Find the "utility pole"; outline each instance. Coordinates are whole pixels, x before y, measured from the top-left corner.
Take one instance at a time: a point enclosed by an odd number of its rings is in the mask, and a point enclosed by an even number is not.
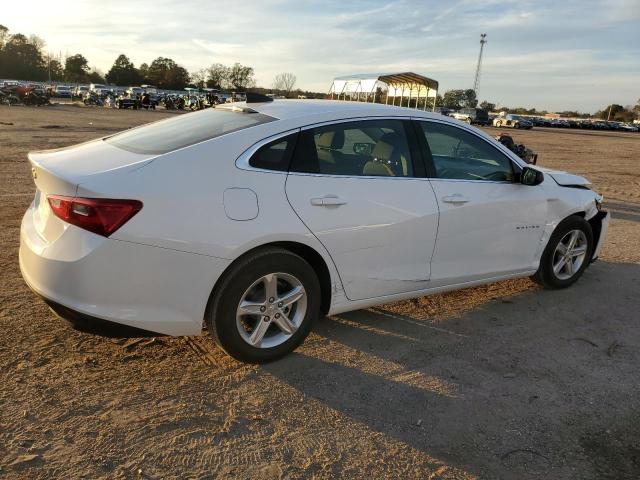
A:
[[[481,65],[483,53],[484,46],[487,42],[486,38],[487,34],[483,32],[480,36],[480,50],[476,70],[474,84],[473,89],[476,95],[476,98],[478,98],[479,80],[480,82]]]

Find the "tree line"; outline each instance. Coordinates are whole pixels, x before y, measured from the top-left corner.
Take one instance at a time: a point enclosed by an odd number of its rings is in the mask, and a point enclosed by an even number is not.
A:
[[[635,106],[628,105],[627,107],[616,104],[611,104],[598,111],[595,115],[596,117],[604,120],[626,122],[631,122],[636,118],[640,118],[640,100],[639,98]]]
[[[0,78],[6,78],[25,79],[37,81],[43,81],[51,79],[52,81],[87,82],[100,82],[105,80],[101,74],[95,70],[90,69],[86,58],[80,54],[73,55],[66,58],[64,63],[43,53],[44,41],[36,35],[26,36],[20,33],[10,34],[7,27],[0,25]]]
[[[242,91],[256,86],[254,68],[237,63],[227,66],[216,62],[208,68],[198,70],[190,74],[186,69],[170,58],[158,57],[149,64],[143,63],[136,67],[125,54],[119,55],[106,75],[89,67],[89,61],[80,53],[69,56],[63,61],[43,52],[45,41],[34,35],[28,37],[20,33],[10,34],[7,27],[0,25],[0,78],[6,78],[22,80],[66,82],[75,83],[107,83],[122,86],[145,84],[151,84],[159,88],[173,90],[181,90],[189,86],[222,89],[232,89]],[[281,73],[274,80],[274,89],[288,95],[293,91],[296,79],[293,73]]]

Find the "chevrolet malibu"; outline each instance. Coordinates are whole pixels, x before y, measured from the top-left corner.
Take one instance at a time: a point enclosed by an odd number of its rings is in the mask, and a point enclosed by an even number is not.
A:
[[[582,177],[528,165],[482,131],[447,117],[399,107],[351,102],[276,100],[250,95],[247,101],[174,117],[69,148],[28,154],[37,193],[21,224],[20,265],[24,280],[57,314],[81,325],[115,324],[172,336],[200,334],[205,324],[216,344],[241,361],[262,362],[279,358],[296,348],[307,336],[316,317],[510,278],[530,276],[547,288],[564,288],[575,282],[599,253],[610,217],[601,207],[602,200]]]

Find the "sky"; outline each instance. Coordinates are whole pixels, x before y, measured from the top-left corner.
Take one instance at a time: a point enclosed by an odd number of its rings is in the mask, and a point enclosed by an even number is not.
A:
[[[46,41],[45,50],[62,55],[82,53],[93,66],[106,73],[117,56],[124,52],[137,66],[160,56],[170,57],[191,72],[218,62],[230,65],[237,62],[254,67],[258,86],[271,87],[275,74],[292,71],[297,77],[297,88],[327,93],[334,77],[357,73],[412,71],[440,81],[440,91],[473,87],[480,33],[487,33],[478,98],[507,106],[524,106],[557,111],[570,110],[593,112],[611,103],[634,105],[640,97],[640,0],[518,0],[407,0],[387,1],[365,0],[255,0],[247,2],[211,0],[30,0],[27,7],[13,0],[2,7],[0,22],[13,33],[36,34]]]

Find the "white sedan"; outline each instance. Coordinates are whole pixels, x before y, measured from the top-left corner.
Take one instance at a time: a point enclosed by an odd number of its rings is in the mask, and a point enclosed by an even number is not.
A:
[[[168,335],[198,335],[206,324],[215,342],[236,359],[252,362],[270,361],[295,349],[307,335],[316,317],[510,278],[530,276],[549,288],[565,288],[577,280],[598,254],[608,227],[609,214],[601,210],[602,197],[591,191],[585,178],[530,166],[482,131],[444,116],[384,105],[347,102],[276,100],[250,95],[246,101],[171,118],[69,148],[28,154],[37,191],[21,226],[20,265],[25,282],[61,316],[81,326],[116,324]]]

